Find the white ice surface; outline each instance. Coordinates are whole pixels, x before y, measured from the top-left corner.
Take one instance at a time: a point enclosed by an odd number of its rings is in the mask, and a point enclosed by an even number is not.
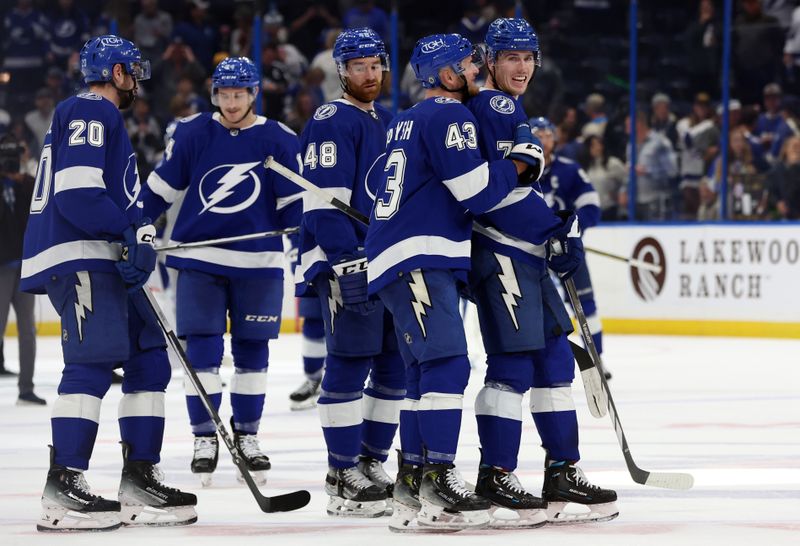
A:
[[[485,531],[433,536],[402,536],[388,532],[385,520],[334,519],[325,515],[325,451],[316,411],[289,412],[288,394],[302,381],[298,335],[286,335],[272,345],[266,410],[262,421],[261,442],[273,463],[265,493],[269,495],[304,488],[312,493],[311,505],[294,513],[262,514],[246,489],[236,482],[233,466],[223,446],[213,489],[202,489],[189,471],[192,443],[185,410],[180,370],[175,371],[167,395],[167,421],[162,461],[168,484],[198,493],[199,523],[187,527],[146,529],[123,528],[112,533],[42,535],[34,530],[48,462],[49,416],[62,366],[57,338],[39,339],[35,391],[48,400],[49,407],[16,407],[16,381],[0,379],[0,544],[121,545],[153,540],[156,545],[188,544],[199,545],[247,544],[351,546],[377,540],[383,545],[443,545],[504,544],[569,546],[676,545],[798,545],[800,536],[800,341],[628,336],[606,336],[604,362],[615,373],[611,388],[636,463],[645,470],[691,472],[696,486],[690,491],[669,491],[636,485],[629,477],[609,418],[597,420],[589,415],[579,378],[573,390],[581,426],[582,465],[591,482],[618,490],[620,517],[608,523],[518,531]],[[87,479],[96,492],[114,498],[121,465],[116,412],[120,389],[113,385],[104,402],[99,434]],[[467,480],[474,482],[478,460],[477,438],[472,403],[482,381],[483,368],[474,369],[467,394],[457,463]],[[525,420],[518,476],[529,489],[536,492],[541,486],[543,454],[531,419]],[[16,338],[5,340],[6,366],[15,370],[17,359]],[[222,409],[224,422],[231,414],[226,396]],[[396,466],[393,457],[388,466],[392,473]],[[224,378],[232,373],[229,367],[223,369]]]

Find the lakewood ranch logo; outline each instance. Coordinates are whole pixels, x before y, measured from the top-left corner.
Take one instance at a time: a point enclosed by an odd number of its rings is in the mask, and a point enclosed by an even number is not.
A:
[[[632,256],[634,260],[650,263],[656,266],[652,270],[634,266],[630,268],[631,279],[634,290],[639,297],[646,302],[653,301],[663,290],[666,278],[667,267],[665,254],[661,244],[655,238],[647,237],[639,241],[635,247]]]

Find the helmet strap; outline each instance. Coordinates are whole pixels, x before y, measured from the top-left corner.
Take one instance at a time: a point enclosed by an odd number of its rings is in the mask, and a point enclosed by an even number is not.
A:
[[[125,89],[118,86],[115,82],[112,75],[110,82],[113,88],[117,91],[120,102],[119,109],[124,110],[130,107],[136,99],[136,93],[138,86],[136,78],[131,75],[133,82],[133,87],[129,89]],[[120,64],[124,73],[128,75],[128,73],[124,65]]]

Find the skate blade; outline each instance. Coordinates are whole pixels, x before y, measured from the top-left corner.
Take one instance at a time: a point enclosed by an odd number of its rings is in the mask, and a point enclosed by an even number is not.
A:
[[[442,507],[421,499],[421,507],[417,517],[418,526],[423,527],[447,531],[456,531],[468,529],[480,529],[488,526],[490,521],[488,510],[482,510],[451,512],[447,511]]]
[[[211,487],[213,483],[213,473],[203,472],[195,474],[200,478],[201,487],[206,488]]]
[[[261,471],[249,471],[250,474],[257,486],[262,486],[266,485],[267,481],[267,470]],[[244,484],[245,481],[241,473],[237,469],[236,476],[237,480],[240,484]]]
[[[116,530],[122,525],[119,512],[83,512],[75,511],[59,505],[48,505],[43,506],[42,516],[37,524],[37,530],[43,532],[99,532]]]
[[[424,533],[444,533],[457,532],[457,530],[439,529],[429,527],[419,526],[417,520],[418,508],[409,506],[395,501],[392,515],[388,527],[391,532],[403,534]]]
[[[386,510],[386,501],[382,500],[376,501],[361,502],[330,496],[326,510],[329,516],[343,517],[366,518],[375,518],[383,516]]]
[[[317,397],[313,397],[307,400],[298,402],[294,401],[290,401],[290,411],[301,411],[315,408],[317,405]]]
[[[127,526],[173,526],[188,525],[197,522],[197,515],[194,506],[182,506],[161,508],[152,506],[142,505],[127,505],[123,504],[121,508],[120,517],[123,524]]]
[[[543,509],[516,510],[501,506],[493,505],[489,510],[490,522],[488,527],[496,529],[526,529],[537,528],[545,525],[548,521],[547,512]]]
[[[559,502],[549,502],[546,510],[549,525],[567,525],[585,523],[593,523],[609,521],[614,519],[620,514],[615,502],[591,505],[575,503]]]

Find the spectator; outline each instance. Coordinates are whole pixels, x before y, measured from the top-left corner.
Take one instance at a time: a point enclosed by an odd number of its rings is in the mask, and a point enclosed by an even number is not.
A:
[[[243,4],[237,7],[233,16],[235,29],[231,32],[229,50],[231,56],[244,56],[248,58],[252,56],[252,27],[253,13],[252,9],[249,5]]]
[[[679,121],[676,127],[679,136],[677,149],[680,153],[680,176],[679,189],[681,193],[681,207],[679,213],[681,218],[685,220],[696,219],[699,205],[699,189],[700,181],[707,171],[709,164],[719,151],[719,143],[720,135],[712,117],[711,103],[709,95],[703,92],[696,95],[690,114]]]
[[[269,118],[282,121],[284,117],[283,113],[289,84],[285,65],[281,61],[279,57],[279,50],[276,44],[272,43],[266,45],[262,51],[262,98],[265,102],[264,109],[264,115]]]
[[[292,109],[291,109],[286,118],[286,124],[299,135],[308,121],[314,113],[317,106],[314,100],[313,94],[308,89],[302,89],[296,94]]]
[[[182,42],[177,36],[164,52],[159,63],[154,67],[153,82],[149,88],[152,95],[152,103],[156,116],[163,120],[167,114],[166,109],[170,100],[176,93],[177,82],[182,78],[189,78],[197,87],[205,81],[206,73],[202,66],[196,59],[191,49]]]
[[[151,113],[149,101],[140,97],[134,102],[132,113],[126,120],[126,128],[135,152],[140,179],[145,181],[156,164],[159,152],[163,149],[162,131],[160,125]]]
[[[624,189],[627,176],[625,166],[621,160],[608,154],[601,138],[595,135],[591,135],[585,139],[578,155],[578,162],[585,171],[592,185],[598,193],[600,201],[601,221],[613,221],[619,219],[620,192]]]
[[[56,66],[53,66],[48,69],[45,82],[46,89],[48,89],[51,93],[54,103],[57,104],[66,98],[71,94],[67,83],[64,71],[60,68]]]
[[[741,108],[741,112],[738,117],[738,124],[734,124],[732,120],[729,126],[732,128],[738,125],[743,131],[743,133],[750,147],[754,162],[759,172],[765,172],[769,170],[771,166],[767,158],[767,153],[764,148],[759,137],[753,134],[760,114],[759,108],[755,105],[745,107]],[[734,101],[731,101],[731,110],[734,111]]]
[[[19,349],[18,405],[46,405],[46,401],[35,395],[33,381],[36,347],[36,335],[34,314],[35,296],[29,293],[24,293],[19,290],[23,237],[29,213],[30,202],[33,192],[34,180],[31,176],[20,173],[21,160],[25,145],[10,134],[0,138],[0,239],[3,243],[0,247],[0,339],[2,339],[7,323],[10,308],[12,304],[16,315]]]
[[[485,0],[468,0],[465,7],[461,18],[453,31],[463,36],[475,44],[484,43],[486,32],[491,21],[492,20],[484,16],[483,9],[486,3]]]
[[[319,48],[321,37],[327,29],[338,27],[340,22],[335,17],[337,2],[333,0],[295,0],[284,7],[284,14],[289,24],[289,35],[291,40],[307,58],[312,58]]]
[[[556,114],[553,120],[557,128],[556,135],[555,150],[558,155],[574,160],[577,158],[578,152],[582,144],[582,140],[577,133],[577,109],[570,107],[563,107]]]
[[[650,129],[647,112],[638,112],[636,117],[635,130],[635,137],[637,145],[637,152],[635,169],[636,175],[636,218],[645,221],[671,219],[672,199],[671,181],[677,176],[678,170],[676,154],[669,140],[663,135]],[[626,129],[630,134],[631,128],[630,117],[626,117]],[[628,154],[628,164],[630,164],[630,148]],[[622,191],[627,192],[627,186]]]
[[[219,37],[216,27],[209,22],[207,15],[209,4],[208,0],[188,0],[189,20],[176,23],[174,35],[181,37],[183,42],[192,49],[198,61],[209,75],[213,70],[213,55],[217,50]]]
[[[581,137],[585,138],[591,135],[595,135],[603,138],[608,121],[605,111],[605,98],[599,93],[592,93],[586,98],[584,112],[588,118],[588,122],[584,124],[581,130]]]
[[[795,95],[800,94],[800,5],[792,11],[790,27],[784,44],[783,55],[783,82],[788,92]]]
[[[713,0],[700,0],[698,4],[698,18],[689,24],[684,36],[686,68],[689,78],[690,85],[689,92],[695,94],[703,91],[716,90],[719,86],[720,48],[722,41],[722,24],[715,15]]]
[[[651,100],[651,107],[652,111],[651,120],[651,129],[662,134],[668,138],[674,147],[677,146],[678,135],[676,127],[677,119],[675,115],[671,110],[671,101],[668,95],[664,93],[655,93]]]
[[[763,96],[764,112],[759,116],[753,133],[759,138],[762,145],[767,154],[767,159],[771,162],[775,161],[781,150],[785,139],[794,133],[782,115],[781,111],[782,89],[777,83],[770,83],[764,87]]]
[[[728,173],[726,177],[722,177],[722,163],[721,156],[717,157],[710,168],[710,176],[704,178],[699,187],[699,204],[697,220],[714,220],[720,217],[718,196],[724,178],[729,190],[730,201],[735,203],[731,213],[747,216],[754,215],[755,207],[749,195],[745,196],[745,187],[750,186],[757,171],[753,160],[753,156],[745,135],[745,130],[741,128],[736,128],[730,131],[728,161]]]
[[[75,0],[58,0],[58,6],[52,13],[50,17],[50,28],[49,33],[51,37],[50,50],[57,66],[63,69],[67,67],[68,59],[73,52],[80,50],[83,45],[90,37],[90,30],[89,21],[85,13],[75,6]]]
[[[389,38],[389,19],[387,13],[380,8],[375,6],[374,0],[355,0],[352,8],[344,13],[342,26],[346,29],[368,27],[378,33],[383,40],[388,42]]]
[[[332,54],[335,41],[341,29],[335,28],[326,32],[325,44],[325,48],[314,57],[311,64],[311,70],[322,72],[323,78],[321,86],[325,102],[329,102],[341,97],[342,90],[341,83],[337,67]]]
[[[776,19],[766,15],[762,11],[761,0],[741,0],[742,10],[735,20],[734,31],[733,65],[736,78],[736,87],[740,98],[745,104],[758,103],[762,87],[776,80],[781,62],[784,37]]]
[[[49,23],[44,15],[33,8],[33,0],[17,0],[16,6],[7,13],[3,22],[2,42],[3,58],[3,70],[9,73],[8,90],[10,97],[7,107],[16,112],[28,110],[32,105],[31,96],[43,83],[43,67],[49,54]]]
[[[173,29],[173,20],[169,13],[159,10],[158,0],[140,0],[140,12],[134,19],[134,40],[142,53],[142,59],[158,59],[169,43]]]
[[[35,138],[35,148],[36,155],[40,154],[46,134],[49,129],[54,114],[55,104],[53,95],[49,88],[45,87],[37,91],[35,97],[35,109],[29,112],[25,116],[25,123]]]
[[[771,200],[774,204],[779,218],[789,220],[800,220],[800,136],[791,136],[786,141],[779,161],[769,174],[768,185]]]

